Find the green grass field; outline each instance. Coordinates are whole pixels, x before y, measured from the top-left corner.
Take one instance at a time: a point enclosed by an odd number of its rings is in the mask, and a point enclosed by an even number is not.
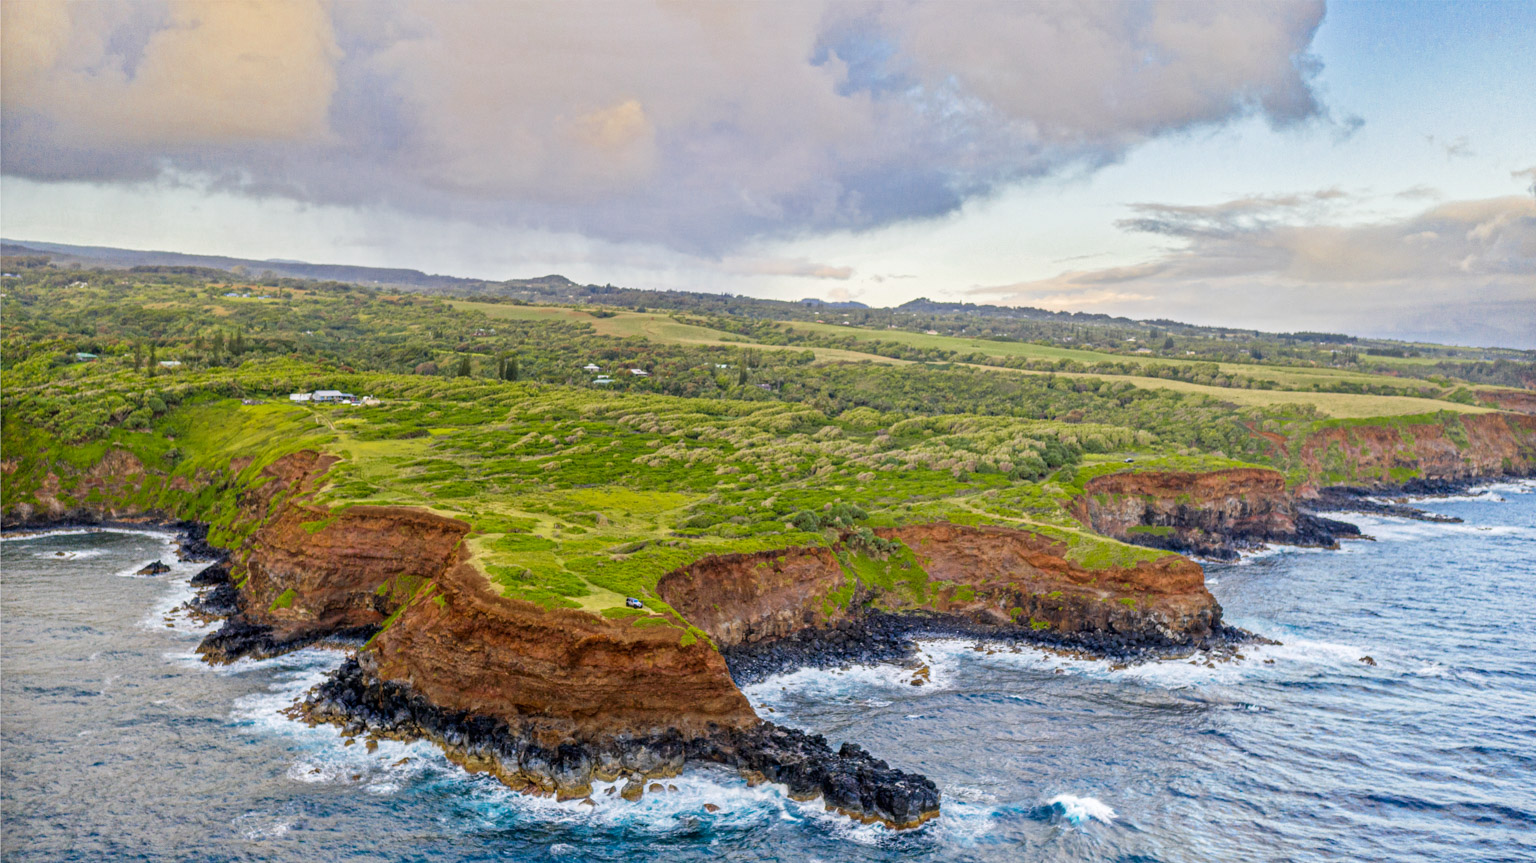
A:
[[[899,330],[872,330],[849,326],[795,322],[790,326],[804,332],[874,341],[890,341],[921,348],[952,350],[962,354],[980,352],[995,357],[1022,357],[1030,359],[1069,360],[1086,363],[1111,362],[1147,365],[1191,365],[1202,361],[1139,355],[1122,355],[1090,350],[1071,349],[1020,342],[1006,342],[925,334]],[[1363,373],[1337,369],[1234,363],[1216,363],[1222,374],[1241,375],[1270,381],[1289,389],[1309,386],[1314,383],[1337,383],[1342,382],[1396,386],[1437,387],[1428,380]]]
[[[736,334],[678,322],[667,314],[617,311],[610,317],[596,317],[580,309],[565,307],[525,306],[464,301],[449,301],[451,306],[464,311],[479,311],[494,319],[544,321],[589,324],[598,334],[617,338],[636,337],[664,343],[713,346],[732,345],[772,351],[812,351],[820,362],[847,362],[870,361],[885,364],[898,364],[904,361],[850,350],[793,346],[760,345]]]
[[[1055,373],[1062,376],[1122,380],[1139,387],[1205,395],[1241,406],[1288,404],[1309,405],[1334,418],[1413,415],[1438,410],[1479,413],[1486,409],[1442,400],[1410,397],[1309,391],[1311,385],[1345,382],[1434,387],[1429,381],[1326,369],[1238,364],[1219,364],[1223,372],[1270,380],[1286,389],[1258,390],[1215,386],[1152,377],[1082,373]],[[481,312],[494,319],[541,320],[591,324],[598,334],[616,337],[637,337],[674,344],[749,346],[763,350],[806,350],[802,347],[761,345],[734,334],[675,321],[667,314],[617,311],[612,317],[598,318],[576,308],[451,301],[456,309]],[[1020,357],[1095,363],[1104,361],[1170,365],[1180,364],[1178,360],[1129,356],[1020,343],[936,336],[892,330],[868,330],[846,326],[795,322],[792,327],[808,332],[870,340],[894,341],[918,347],[947,349],[964,353],[981,352],[997,357]],[[844,349],[811,348],[819,362],[871,362],[904,365],[907,361]],[[979,366],[999,373],[1041,374],[986,365]]]

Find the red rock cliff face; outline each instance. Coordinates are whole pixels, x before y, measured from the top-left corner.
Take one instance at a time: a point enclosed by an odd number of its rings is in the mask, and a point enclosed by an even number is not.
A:
[[[930,577],[962,586],[943,590],[933,604],[938,610],[962,614],[980,623],[1001,623],[1004,619],[1065,635],[1097,633],[1136,635],[1179,644],[1211,635],[1220,624],[1221,609],[1205,586],[1202,567],[1186,558],[1171,556],[1126,567],[1090,569],[1065,558],[1066,546],[1045,536],[1001,527],[966,527],[945,523],[903,527],[888,532],[914,551]],[[966,588],[975,590],[971,599]]]
[[[366,648],[381,679],[405,683],[442,709],[466,711],[548,731],[553,738],[652,733],[667,728],[702,734],[710,723],[738,728],[758,721],[731,679],[721,656],[704,641],[680,645],[683,630],[673,626],[638,626],[572,610],[550,610],[495,594],[484,577],[467,563],[467,523],[408,508],[356,506],[334,514],[307,501],[335,459],[304,451],[279,460],[262,472],[271,479],[241,497],[241,513],[252,520],[271,513],[244,545],[235,569],[247,622],[274,628],[269,640],[279,643],[358,628],[386,626]]]
[[[257,486],[239,498],[240,521],[260,525],[241,547],[233,573],[241,583],[242,609],[247,621],[273,627],[275,639],[281,641],[311,633],[324,634],[352,628],[380,625],[401,601],[394,584],[429,578],[449,566],[470,526],[463,522],[408,508],[356,506],[335,514],[310,504],[308,498],[336,458],[306,451],[280,458],[260,473]]]
[[[1190,560],[1172,557],[1127,567],[1092,570],[1065,559],[1065,545],[1036,534],[999,527],[971,527],[940,523],[877,531],[883,538],[898,539],[913,551],[931,581],[931,592],[923,601],[861,582],[841,567],[831,550],[797,549],[788,552],[710,557],[666,575],[657,586],[658,594],[723,646],[749,644],[789,635],[806,627],[823,627],[859,613],[865,605],[888,611],[934,610],[978,625],[1052,632],[1056,635],[1117,634],[1178,643],[1205,638],[1220,625],[1220,609],[1204,586],[1202,569]],[[829,603],[828,595],[848,585],[855,581],[850,603]]]
[[[756,642],[788,636],[803,628],[821,626],[846,617],[846,608],[825,603],[823,599],[846,584],[847,577],[833,553],[822,548],[795,548],[781,551],[706,557],[661,578],[656,593],[722,646]]]
[[[1461,480],[1513,474],[1527,475],[1536,470],[1536,416],[1507,413],[1464,414],[1460,419],[1461,435],[1438,424],[1417,424],[1397,426],[1350,426],[1321,429],[1304,440],[1299,452],[1301,464],[1309,476],[1309,487],[1329,485],[1329,476],[1344,472],[1350,484],[1397,484],[1393,471],[1413,473],[1431,480]]]
[[[413,601],[401,617],[373,641],[378,671],[384,679],[405,682],[440,707],[496,717],[517,725],[533,725],[557,738],[591,739],[608,734],[644,735],[676,728],[686,735],[704,734],[712,723],[722,727],[745,727],[758,721],[744,697],[734,685],[721,655],[702,640],[681,644],[681,630],[670,626],[636,626],[629,620],[614,621],[576,610],[550,609],[493,594],[483,575],[462,563],[436,577],[437,593]]]
[[[1096,477],[1085,483],[1085,494],[1075,503],[1076,516],[1096,532],[1125,541],[1221,559],[1235,558],[1236,550],[1269,542],[1329,547],[1336,544],[1327,523],[1299,512],[1281,473],[1266,469],[1233,469],[1202,473],[1167,471],[1129,471]]]
[[[1536,416],[1536,390],[1483,389],[1475,391],[1475,396],[1484,403],[1496,406],[1502,410]],[[1527,384],[1536,388],[1536,379]]]

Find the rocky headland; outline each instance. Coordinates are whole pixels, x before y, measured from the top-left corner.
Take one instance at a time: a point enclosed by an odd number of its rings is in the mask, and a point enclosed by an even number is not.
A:
[[[195,578],[194,614],[227,620],[200,648],[210,662],[269,656],[320,642],[348,647],[356,655],[295,708],[306,721],[336,724],[348,735],[431,739],[467,769],[489,772],[516,789],[570,799],[590,795],[593,782],[625,781],[639,790],[646,780],[673,776],[690,760],[730,765],[753,781],[781,782],[796,799],[822,798],[830,809],[898,828],[918,826],[939,813],[939,792],[930,780],[892,767],[852,744],[840,746],[760,719],[738,687],[788,668],[902,659],[919,636],[950,635],[1041,644],[1130,659],[1203,650],[1250,637],[1225,625],[1198,564],[1175,554],[1123,564],[1085,564],[1060,532],[934,522],[840,534],[826,545],[703,557],[664,575],[646,598],[663,610],[634,618],[610,617],[505,597],[475,565],[467,522],[415,508],[361,505],[329,509],[313,500],[336,457],[303,450],[277,459],[241,486],[234,483],[244,464],[208,474],[208,483],[233,499],[234,510],[213,536],[199,526],[184,533],[182,555],[216,561]],[[1279,471],[1255,468],[1194,472],[1127,469],[1088,480],[1073,512],[1089,530],[1135,544],[1222,560],[1268,542],[1329,547],[1358,531],[1317,511],[1368,506],[1405,471],[1425,494],[1482,477],[1529,474],[1536,463],[1536,417],[1490,413],[1462,419],[1458,440],[1440,425],[1323,428],[1284,456],[1308,478],[1298,484]],[[156,481],[151,470],[115,450],[79,478],[97,493],[87,505],[66,505],[46,480],[33,500],[7,512],[8,523],[56,524],[63,520],[168,520],[168,513],[112,501],[139,496]],[[1339,471],[1362,482],[1332,490],[1325,478]]]
[[[1215,560],[1236,560],[1240,551],[1257,549],[1271,543],[1308,547],[1337,548],[1340,537],[1357,537],[1360,531],[1353,525],[1306,512],[1295,495],[1288,489],[1285,476],[1276,470],[1240,468],[1202,473],[1170,471],[1123,472],[1093,478],[1085,484],[1085,495],[1077,502],[1077,514],[1093,531],[1131,543],[1180,552]]]

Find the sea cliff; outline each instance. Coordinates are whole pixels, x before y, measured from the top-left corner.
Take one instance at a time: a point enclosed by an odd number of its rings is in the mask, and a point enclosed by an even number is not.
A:
[[[9,459],[3,466],[8,484],[21,479],[25,494],[7,493],[6,526],[86,521],[205,521],[208,546],[229,556],[200,577],[202,614],[229,618],[200,648],[211,662],[273,655],[318,642],[345,645],[357,655],[301,705],[297,715],[360,735],[431,738],[468,769],[488,771],[517,789],[567,798],[586,796],[596,781],[642,782],[675,774],[688,759],[726,764],[859,819],[912,828],[937,815],[941,800],[934,784],[859,749],[761,721],[737,685],[795,666],[902,658],[916,636],[945,633],[1042,643],[1110,655],[1150,656],[1192,651],[1245,635],[1226,628],[1198,564],[1181,556],[1131,549],[1136,555],[1101,560],[1073,545],[1088,536],[1056,525],[921,520],[872,528],[833,524],[816,535],[822,543],[695,557],[634,588],[647,607],[631,615],[528,601],[499,588],[476,555],[472,522],[415,506],[329,504],[321,494],[344,459],[321,449],[297,449],[257,462],[248,456],[175,474],[109,445],[93,463]],[[1343,423],[1273,442],[1275,467],[1190,471],[1126,468],[1086,479],[1070,510],[1092,532],[1140,545],[1221,559],[1265,542],[1331,546],[1351,528],[1310,513],[1322,487],[1348,480],[1367,490],[1412,482],[1458,482],[1504,474],[1529,474],[1536,465],[1536,416],[1485,414],[1444,422]],[[609,556],[619,562],[631,552],[615,546]]]

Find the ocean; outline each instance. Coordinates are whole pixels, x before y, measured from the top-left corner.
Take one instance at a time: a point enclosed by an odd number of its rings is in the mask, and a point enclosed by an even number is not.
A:
[[[200,565],[176,563],[165,576],[131,575],[151,559],[174,560],[167,536],[153,531],[62,532],[0,541],[0,856],[6,861],[139,860],[726,861],[1530,861],[1536,854],[1536,484],[1501,484],[1421,506],[1465,519],[1457,525],[1347,515],[1375,540],[1348,542],[1341,551],[1278,549],[1206,569],[1228,621],[1283,643],[1248,648],[1231,664],[1170,661],[1127,667],[963,640],[923,642],[932,683],[913,688],[910,672],[888,666],[794,672],[748,688],[747,695],[764,718],[861,744],[892,765],[930,775],[943,790],[943,817],[919,830],[896,833],[792,801],[772,785],[752,788],[725,769],[694,767],[636,805],[598,791],[595,808],[515,795],[490,778],[467,775],[428,744],[345,745],[335,729],[294,724],[279,712],[342,660],[323,648],[214,669],[192,652],[205,629],[170,612],[192,595],[186,581]]]

